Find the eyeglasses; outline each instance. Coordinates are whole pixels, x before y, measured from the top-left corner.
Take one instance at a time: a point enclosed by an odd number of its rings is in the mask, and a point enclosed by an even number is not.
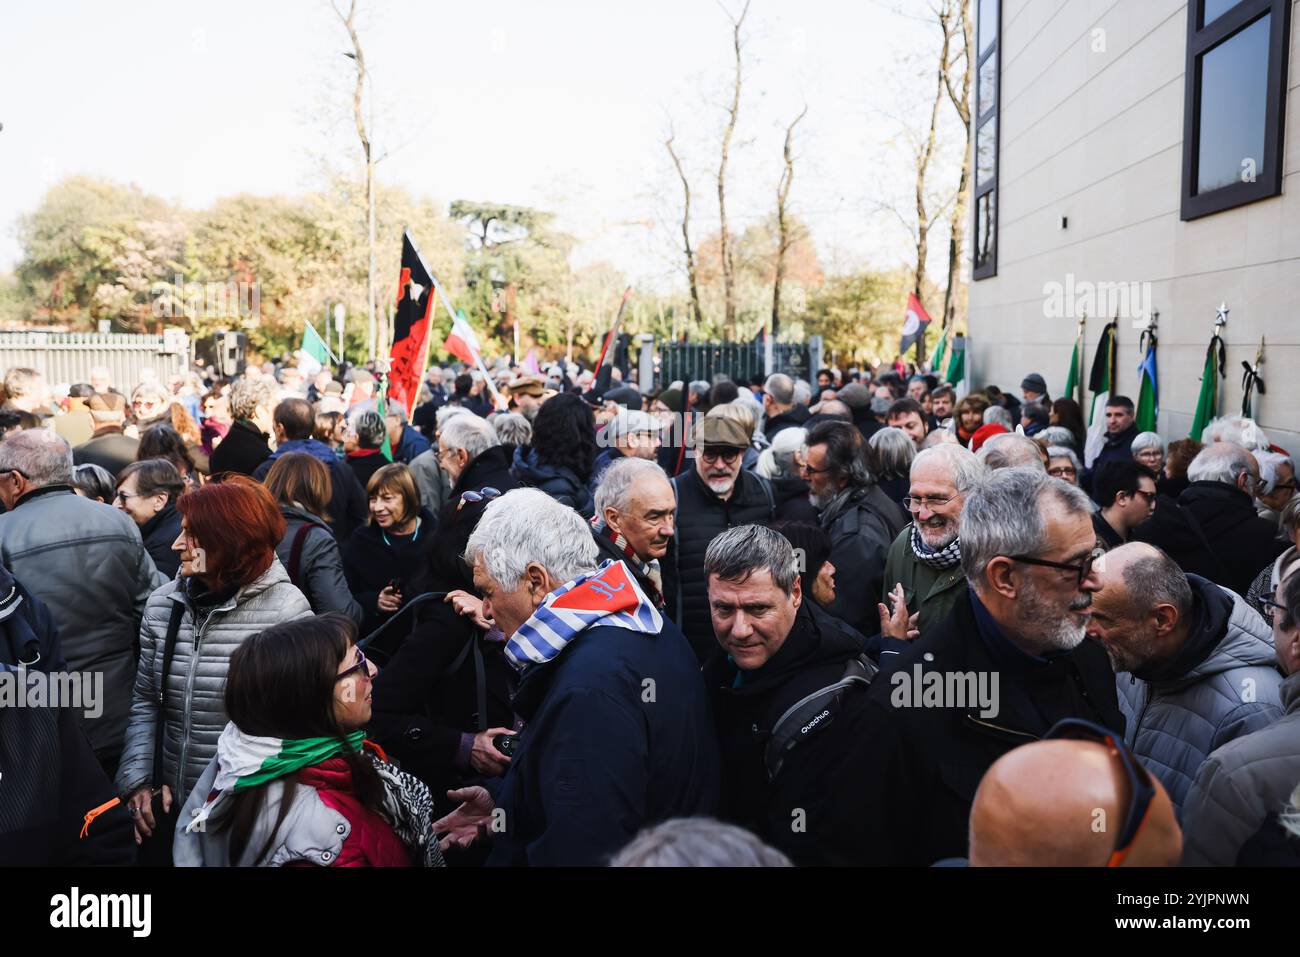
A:
[[[700,454],[705,461],[716,461],[720,460],[729,465],[733,464],[742,454],[741,450],[728,447],[715,447],[703,449]]]
[[[1077,470],[1071,466],[1064,466],[1053,468],[1048,470],[1048,474],[1054,477],[1063,478],[1067,476],[1073,477],[1077,476]]]
[[[357,661],[353,666],[342,672],[336,675],[336,682],[344,679],[355,674],[368,679],[370,678],[369,663],[360,647],[356,647]]]
[[[942,498],[938,497],[920,497],[906,496],[901,500],[904,507],[911,512],[918,512],[923,508],[927,508],[933,511],[950,503],[955,497]]]
[[[1081,564],[1073,564],[1057,562],[1026,556],[1007,556],[1013,561],[1036,566],[1047,567],[1077,572],[1078,578],[1078,586],[1080,587],[1091,572],[1093,565],[1105,555],[1106,550],[1098,546],[1085,558]]]
[[[3,471],[3,474],[8,474],[15,473],[26,480],[30,480],[30,478],[23,470],[16,468],[11,468]]]
[[[1285,615],[1287,607],[1269,598],[1266,598],[1261,596],[1259,600],[1261,605],[1269,612],[1280,611]]]
[[[475,503],[487,501],[503,495],[501,491],[493,487],[483,487],[480,491],[466,490],[461,496],[456,510],[459,511],[468,503]]]
[[[114,497],[114,501],[123,503],[124,504],[131,498],[138,497],[142,497],[142,493],[136,492],[131,492],[124,490],[118,490]]]
[[[812,475],[823,474],[832,470],[829,466],[820,469],[811,467],[806,461],[797,463],[800,474],[807,475]]]
[[[1149,772],[1139,763],[1123,741],[1103,726],[1079,718],[1065,718],[1055,724],[1046,734],[1043,739],[1087,740],[1102,744],[1117,753],[1129,784],[1129,800],[1122,828],[1106,867],[1118,867],[1125,861],[1142,826],[1149,816],[1156,790]]]
[[[1140,489],[1135,489],[1134,494],[1136,496],[1142,496],[1146,503],[1149,505],[1154,502],[1157,496],[1157,492]]]
[[[1287,483],[1278,483],[1274,485],[1274,491],[1285,490],[1295,491],[1297,489],[1297,485],[1294,481]]]

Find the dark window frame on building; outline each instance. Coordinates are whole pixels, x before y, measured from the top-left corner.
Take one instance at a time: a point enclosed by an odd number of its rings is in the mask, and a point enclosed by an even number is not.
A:
[[[993,6],[993,39],[987,50],[981,52],[984,4],[975,0],[978,13],[976,27],[976,55],[973,132],[972,143],[972,213],[973,217],[971,254],[972,279],[977,281],[997,275],[998,251],[998,211],[1000,162],[1001,52],[1002,0],[985,0]],[[981,128],[992,122],[992,175],[985,181],[980,180],[979,145]],[[984,65],[991,60],[994,68],[992,104],[984,114],[980,114],[980,79]],[[981,266],[979,253],[982,239],[980,208],[986,197],[991,210],[988,251],[987,261]]]
[[[1186,66],[1181,208],[1181,219],[1185,222],[1282,194],[1285,143],[1285,100],[1287,83],[1291,9],[1292,0],[1242,0],[1221,13],[1210,23],[1204,24],[1206,0],[1189,0]],[[1198,194],[1202,81],[1204,56],[1238,35],[1265,16],[1269,17],[1267,81],[1264,127],[1264,150],[1253,181],[1239,181]]]

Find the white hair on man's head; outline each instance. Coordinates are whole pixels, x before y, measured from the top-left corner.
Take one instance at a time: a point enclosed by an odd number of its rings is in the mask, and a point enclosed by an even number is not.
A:
[[[983,424],[999,424],[1011,431],[1015,429],[1016,425],[1012,420],[1011,412],[1002,406],[991,405],[985,411],[983,417]]]
[[[1290,455],[1269,451],[1256,451],[1254,454],[1259,466],[1261,483],[1259,493],[1262,497],[1271,494],[1275,489],[1279,479],[1278,467],[1283,464],[1288,464],[1294,472],[1294,463]]]
[[[490,501],[468,541],[464,558],[469,565],[481,564],[487,575],[503,588],[514,589],[523,577],[529,564],[536,563],[542,566],[556,582],[565,583],[596,569],[599,552],[589,526],[577,512],[536,489],[516,489]]]
[[[30,484],[36,488],[60,484],[72,484],[73,459],[70,446],[64,439],[50,429],[30,429],[17,432],[0,443],[0,472],[16,471],[25,476]]]
[[[439,431],[445,425],[448,419],[458,415],[465,415],[474,414],[469,410],[462,406],[452,405],[446,405],[439,408],[435,413],[436,427]]]
[[[1215,482],[1235,487],[1240,474],[1249,471],[1251,452],[1235,443],[1219,441],[1204,448],[1192,461],[1188,467],[1187,476],[1189,482]]]
[[[472,414],[468,416],[455,416],[450,418],[441,429],[439,433],[439,448],[444,449],[463,449],[471,460],[490,448],[500,444],[496,431],[488,421]]]
[[[984,465],[975,454],[959,444],[947,443],[923,450],[916,455],[911,464],[910,473],[914,474],[917,470],[931,464],[940,464],[951,476],[958,491],[964,494],[986,474]]]
[[[1041,447],[1036,442],[1020,433],[1002,433],[993,436],[985,441],[976,455],[978,459],[989,472],[1010,468],[1030,468],[1045,472],[1047,467],[1043,464]]]
[[[764,478],[773,479],[796,476],[795,457],[802,448],[806,440],[807,430],[802,427],[790,427],[781,430],[772,440],[770,446],[761,453],[754,471]]]
[[[620,512],[626,511],[629,505],[629,496],[632,489],[643,477],[653,474],[661,478],[666,483],[670,480],[664,471],[656,462],[635,457],[624,457],[616,460],[605,469],[595,492],[594,501],[595,513],[603,519],[606,508],[612,508]]]
[[[795,405],[809,406],[812,398],[812,384],[801,378],[795,380],[794,387],[793,401]]]
[[[1213,420],[1203,429],[1202,440],[1207,446],[1220,442],[1233,444],[1249,451],[1266,450],[1271,443],[1268,437],[1252,419],[1241,416],[1228,416]]]

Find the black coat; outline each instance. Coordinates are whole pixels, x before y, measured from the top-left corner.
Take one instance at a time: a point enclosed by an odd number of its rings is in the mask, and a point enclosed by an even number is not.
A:
[[[779,522],[800,522],[817,525],[817,512],[808,497],[809,489],[808,484],[796,476],[789,476],[772,480],[771,484],[776,500],[776,517]]]
[[[67,664],[62,651],[58,629],[53,617],[45,603],[22,586],[4,566],[0,564],[0,667],[21,665],[44,672],[58,672],[67,670]]]
[[[890,548],[907,522],[906,512],[877,485],[854,490],[844,501],[838,499],[827,505],[819,516],[819,523],[830,535],[832,542],[830,560],[836,569],[837,588],[835,598],[826,610],[866,635],[879,632],[878,601],[885,591],[884,570]]]
[[[346,464],[352,471],[364,494],[367,494],[368,483],[373,475],[383,467],[392,463],[384,456],[380,450],[376,449],[365,454],[348,453],[345,460]]]
[[[1003,644],[997,652],[978,628],[969,590],[957,602],[949,618],[894,659],[893,672],[876,678],[867,696],[875,713],[863,773],[866,786],[854,796],[861,831],[843,836],[845,841],[868,849],[867,864],[928,866],[941,859],[967,856],[968,822],[973,797],[984,773],[997,758],[1018,745],[1040,738],[1059,718],[1082,717],[1123,734],[1125,722],[1118,708],[1115,680],[1106,652],[1088,637],[1076,648],[1039,663]],[[915,668],[923,673],[983,675],[991,691],[991,676],[998,675],[997,716],[982,717],[978,703],[962,707],[917,706],[924,686],[916,689]]]
[[[585,519],[590,520],[594,514],[594,500],[586,484],[578,473],[567,466],[542,463],[531,448],[520,446],[515,449],[511,471],[521,485],[538,489],[562,504],[574,509]]]
[[[23,707],[0,707],[0,866],[132,866],[136,860],[134,830],[124,804],[119,804],[92,820],[85,838],[79,837],[86,813],[110,801],[116,794],[114,786],[100,766],[73,708]]]
[[[252,477],[260,464],[272,454],[265,434],[243,420],[236,420],[210,456],[210,470],[213,475],[229,472]]]
[[[763,427],[764,434],[769,442],[778,434],[785,429],[793,427],[802,427],[810,419],[810,412],[807,406],[798,403],[790,409],[766,420]]]
[[[740,672],[721,650],[703,669],[718,730],[722,765],[723,819],[756,833],[800,865],[861,863],[867,854],[852,842],[862,810],[851,797],[865,790],[863,753],[872,732],[866,688],[855,686],[842,693],[832,717],[819,723],[788,755],[775,779],[769,783],[764,761],[766,745],[777,719],[804,697],[842,679],[848,659],[862,655],[863,638],[805,598],[788,639],[767,664],[753,672]]]
[[[1206,578],[1244,597],[1259,571],[1274,561],[1290,544],[1277,538],[1277,525],[1258,516],[1249,495],[1234,487],[1219,482],[1200,481],[1191,483],[1178,499],[1176,508],[1170,500],[1160,500],[1153,517],[1133,530],[1129,539],[1149,543],[1162,549],[1186,572]]]
[[[1138,433],[1136,423],[1117,435],[1107,435],[1105,442],[1089,470],[1079,478],[1081,486],[1096,500],[1095,478],[1106,463],[1114,461],[1124,461],[1132,458],[1131,446]],[[1019,415],[1012,420],[1019,422]]]
[[[119,472],[129,464],[135,461],[138,450],[139,439],[127,437],[119,430],[112,430],[92,438],[73,450],[73,460],[75,465],[91,464],[102,466],[116,479]]]
[[[462,739],[481,731],[478,713],[478,672],[474,652],[462,655],[471,640],[477,641],[482,658],[487,717],[482,729],[513,726],[513,714],[509,703],[516,673],[503,654],[504,644],[485,640],[484,634],[468,619],[455,613],[449,604],[436,603],[421,611],[421,620],[399,646],[374,681],[372,720],[367,728],[371,736],[409,772],[426,782],[441,813],[450,811],[445,791],[462,786],[477,778],[467,764],[469,744]]]
[[[467,502],[461,507],[461,496],[467,491],[495,488],[503,494],[520,486],[510,471],[511,455],[509,446],[494,446],[485,450],[468,463],[452,487],[447,504],[440,511],[436,535],[432,544],[429,590],[473,590],[472,573],[462,559],[469,538],[489,501]]]
[[[602,866],[644,828],[671,818],[714,815],[718,804],[719,758],[705,688],[695,659],[678,629],[667,620],[657,636],[602,625],[579,634],[553,661],[527,671],[512,706],[525,723],[517,753],[497,793],[496,807],[504,811],[505,831],[494,836],[490,865]]]
[[[181,516],[174,504],[169,504],[140,528],[141,536],[146,550],[149,554],[158,570],[169,579],[175,578],[180,566],[180,554],[171,548],[181,532]]]
[[[379,593],[394,579],[400,580],[403,604],[418,595],[423,584],[429,580],[431,544],[435,536],[437,520],[431,513],[422,510],[419,528],[414,535],[400,538],[389,535],[386,543],[384,530],[374,524],[362,526],[353,533],[343,550],[343,566],[350,590],[362,608],[363,618],[361,632],[364,636],[383,624],[390,616],[379,611],[377,604]]]
[[[679,626],[702,662],[710,658],[717,647],[708,606],[707,582],[704,573],[704,556],[710,542],[720,533],[735,526],[750,524],[770,525],[775,519],[775,499],[769,482],[753,473],[741,471],[729,499],[722,501],[703,481],[694,467],[672,480],[677,500],[675,519],[675,534],[665,561],[673,566],[671,586],[667,575],[665,581],[668,616]]]

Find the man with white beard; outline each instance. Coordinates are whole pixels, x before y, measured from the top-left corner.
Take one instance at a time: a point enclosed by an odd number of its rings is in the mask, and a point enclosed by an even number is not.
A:
[[[902,500],[913,520],[893,541],[886,562],[881,613],[883,634],[902,639],[908,635],[894,633],[894,621],[917,615],[915,627],[923,636],[946,619],[964,590],[959,533],[959,522],[966,493],[980,480],[986,470],[973,453],[958,444],[944,444],[919,452],[910,468],[909,495]]]
[[[961,565],[970,586],[958,597],[949,616],[901,653],[891,676],[874,682],[868,696],[876,714],[865,779],[872,783],[860,800],[865,835],[855,835],[855,842],[871,848],[871,864],[928,866],[943,858],[966,857],[971,804],[983,773],[1010,749],[1043,736],[1059,719],[1083,718],[1122,734],[1125,727],[1106,650],[1084,635],[1099,578],[1092,565],[1102,556],[1091,523],[1092,504],[1083,491],[1037,469],[1011,468],[988,474],[966,493],[960,517]],[[992,685],[990,675],[998,678],[992,702],[972,692]]]

